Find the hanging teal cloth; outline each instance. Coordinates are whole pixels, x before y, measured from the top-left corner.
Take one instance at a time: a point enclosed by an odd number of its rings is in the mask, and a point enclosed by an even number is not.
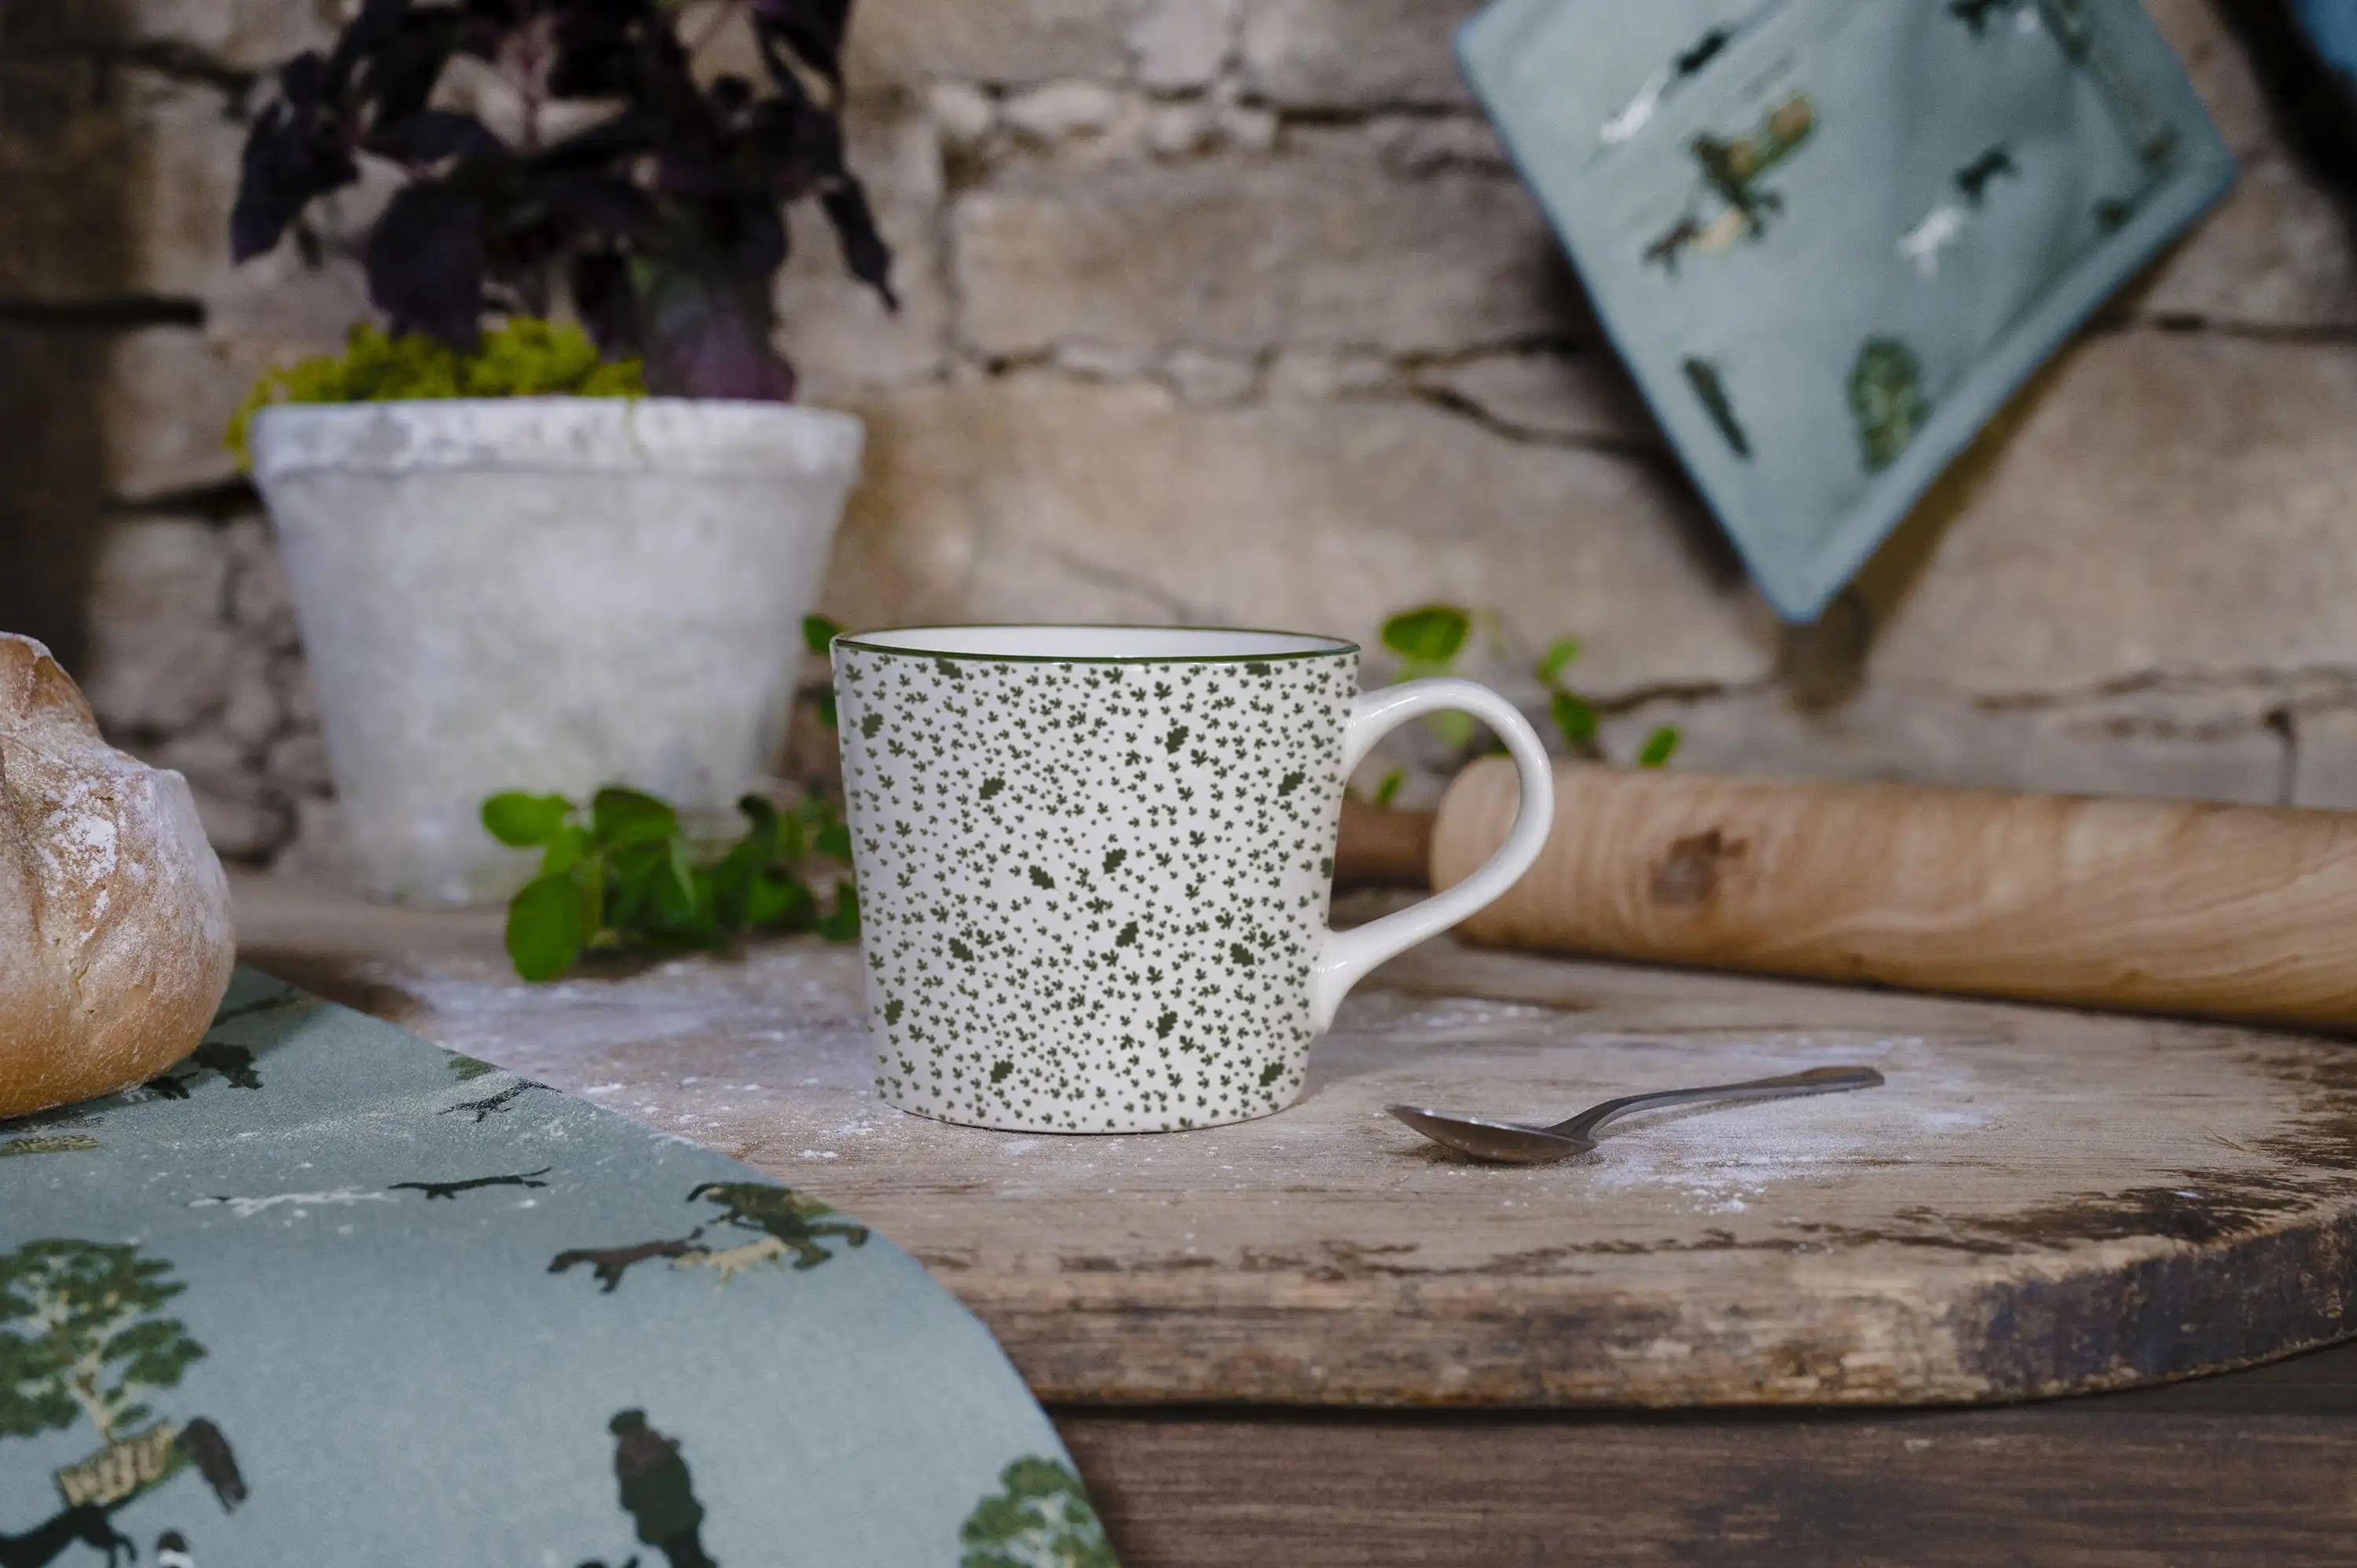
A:
[[[911,1260],[852,1218],[719,1156],[244,971],[194,1057],[141,1090],[45,1116],[0,1122],[0,1565],[140,1563],[162,1568],[303,1568],[431,1564],[668,1568],[1113,1566],[1103,1530],[1049,1423],[986,1331]]]
[[[2230,187],[2233,163],[2176,61],[2136,0],[1499,0],[1459,34],[1462,67],[1583,275],[1599,316],[1677,450],[1773,606],[1789,619],[1813,619],[2002,403],[2093,310]]]
[[[2345,85],[2357,89],[2357,0],[2295,0],[2294,12],[2317,55],[2338,73]]]

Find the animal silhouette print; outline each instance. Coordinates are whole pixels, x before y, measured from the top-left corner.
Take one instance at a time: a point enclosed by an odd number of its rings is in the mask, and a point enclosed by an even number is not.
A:
[[[490,1095],[443,1108],[437,1114],[444,1115],[471,1112],[474,1124],[479,1125],[491,1115],[505,1113],[518,1099],[530,1090],[546,1089],[545,1085],[532,1080],[519,1079]]]
[[[832,1207],[783,1187],[757,1182],[702,1183],[688,1194],[689,1202],[702,1200],[720,1206],[721,1213],[700,1223],[685,1236],[606,1248],[566,1250],[554,1257],[548,1272],[560,1274],[587,1263],[607,1294],[615,1291],[631,1266],[655,1258],[670,1259],[674,1266],[712,1268],[722,1283],[758,1262],[780,1262],[791,1253],[795,1271],[813,1269],[833,1257],[823,1242],[839,1239],[854,1249],[866,1244],[868,1229],[838,1214]],[[705,1240],[706,1232],[717,1228],[755,1232],[755,1239],[733,1247],[715,1247]]]
[[[168,1100],[188,1100],[192,1087],[204,1072],[212,1071],[232,1088],[259,1090],[264,1083],[254,1069],[254,1053],[245,1046],[209,1040],[200,1044],[180,1066],[148,1081],[144,1087]]]
[[[622,1509],[630,1516],[638,1540],[662,1552],[671,1568],[719,1568],[700,1541],[700,1528],[705,1512],[694,1495],[691,1474],[681,1452],[681,1443],[650,1425],[642,1410],[630,1409],[617,1412],[608,1426],[617,1440],[614,1467]],[[640,1559],[633,1554],[619,1568],[637,1568]],[[591,1562],[580,1568],[605,1568],[602,1563]]]
[[[212,1038],[209,1036],[179,1066],[146,1082],[145,1088],[168,1100],[185,1100],[204,1072],[211,1071],[231,1087],[252,1090],[263,1089],[263,1081],[254,1069],[254,1051],[244,1045]],[[291,987],[218,1012],[210,1027],[211,1032],[235,1021],[286,1011],[319,1006],[318,999]]]
[[[808,1270],[826,1262],[831,1255],[820,1243],[821,1237],[840,1237],[854,1248],[864,1246],[870,1234],[866,1227],[836,1216],[836,1211],[823,1202],[796,1194],[791,1188],[753,1182],[702,1184],[688,1194],[691,1199],[702,1198],[722,1206],[724,1212],[717,1223],[761,1233],[763,1240],[750,1244],[755,1250],[773,1242],[765,1255],[774,1256],[790,1250],[796,1255],[795,1269]],[[714,1254],[716,1265],[723,1254]]]
[[[67,1507],[33,1530],[18,1535],[0,1534],[0,1568],[44,1568],[77,1541],[104,1552],[108,1568],[114,1568],[121,1553],[137,1561],[136,1544],[115,1530],[112,1520],[112,1510],[122,1503],[106,1506],[84,1503]]]
[[[2011,9],[2015,0],[1952,0],[1947,8],[1949,13],[1965,25],[1975,38],[1983,36],[1993,14]]]
[[[1794,91],[1775,104],[1754,128],[1729,136],[1701,133],[1692,138],[1687,148],[1702,177],[1702,189],[1695,201],[1644,248],[1643,258],[1675,277],[1681,257],[1691,249],[1709,254],[1725,251],[1740,240],[1758,240],[1767,232],[1770,217],[1784,210],[1783,196],[1765,186],[1765,176],[1792,158],[1810,139],[1817,126],[1816,107],[1808,94]]]
[[[2006,145],[2001,144],[1992,147],[1955,173],[1954,182],[1959,191],[1973,207],[1980,207],[1985,200],[1990,182],[2001,176],[2018,179],[2020,172]]]
[[[199,1416],[186,1423],[173,1442],[178,1455],[192,1464],[227,1513],[247,1499],[248,1488],[227,1438],[211,1420]]]
[[[455,1200],[459,1193],[496,1187],[508,1186],[527,1188],[544,1188],[550,1184],[535,1178],[546,1176],[554,1167],[550,1166],[528,1173],[485,1176],[448,1182],[408,1181],[390,1184],[389,1190],[417,1190],[423,1192],[427,1200],[445,1199]]]

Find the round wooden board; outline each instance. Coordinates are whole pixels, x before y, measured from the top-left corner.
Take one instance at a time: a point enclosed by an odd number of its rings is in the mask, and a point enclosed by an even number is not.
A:
[[[2268,1032],[1555,961],[1434,945],[1389,968],[1318,1046],[1305,1102],[1279,1117],[1202,1133],[1119,1138],[1014,1136],[930,1123],[882,1106],[871,1092],[855,954],[799,942],[760,949],[743,962],[673,961],[624,977],[530,989],[500,973],[494,918],[457,943],[414,916],[371,913],[347,930],[314,908],[271,922],[247,897],[248,958],[445,1041],[743,1158],[857,1213],[921,1260],[985,1319],[1043,1399],[1088,1403],[1191,1401],[1513,1406],[1940,1402],[2008,1400],[2112,1388],[2231,1368],[2357,1334],[2357,1046]],[[1381,1109],[1401,1100],[1515,1115],[1562,1116],[1611,1094],[1855,1061],[1882,1069],[1886,1088],[1825,1098],[1661,1113],[1621,1123],[1582,1162],[1528,1170],[1469,1165],[1422,1144]]]

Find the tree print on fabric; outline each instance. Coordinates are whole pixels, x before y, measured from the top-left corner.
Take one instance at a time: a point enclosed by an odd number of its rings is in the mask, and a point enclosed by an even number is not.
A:
[[[1118,1568],[1117,1560],[1079,1477],[1060,1460],[1028,1455],[1010,1463],[1001,1476],[1001,1491],[982,1499],[962,1526],[959,1541],[964,1549],[959,1568]]]
[[[29,1435],[88,1419],[104,1444],[152,1414],[139,1391],[176,1386],[188,1367],[206,1354],[178,1320],[156,1316],[186,1287],[171,1278],[167,1262],[140,1257],[133,1245],[44,1239],[26,1243],[0,1262],[0,1436]]]
[[[152,1391],[172,1389],[206,1352],[179,1321],[161,1313],[185,1289],[162,1260],[142,1257],[135,1245],[44,1238],[0,1257],[0,1438],[29,1437],[89,1423],[100,1443],[95,1452],[53,1473],[64,1508],[27,1532],[0,1532],[0,1568],[39,1568],[78,1541],[115,1556],[136,1549],[111,1525],[114,1511],[193,1466],[226,1511],[245,1499],[246,1487],[227,1438],[210,1420],[158,1421],[145,1400]]]
[[[1869,338],[1861,349],[1848,380],[1847,397],[1860,442],[1862,459],[1868,471],[1879,472],[1896,459],[1931,415],[1931,405],[1921,385],[1921,364],[1915,353],[1901,340],[1885,336]]]

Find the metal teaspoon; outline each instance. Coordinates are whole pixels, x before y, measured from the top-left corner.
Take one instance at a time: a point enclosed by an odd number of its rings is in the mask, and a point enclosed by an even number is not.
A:
[[[1879,1071],[1865,1067],[1825,1067],[1797,1073],[1736,1083],[1642,1093],[1607,1101],[1558,1123],[1544,1127],[1406,1105],[1388,1106],[1389,1113],[1428,1138],[1481,1161],[1528,1165],[1553,1162],[1586,1153],[1595,1147],[1597,1132],[1606,1123],[1631,1112],[1703,1101],[1766,1099],[1837,1092],[1882,1085],[1885,1080]]]

